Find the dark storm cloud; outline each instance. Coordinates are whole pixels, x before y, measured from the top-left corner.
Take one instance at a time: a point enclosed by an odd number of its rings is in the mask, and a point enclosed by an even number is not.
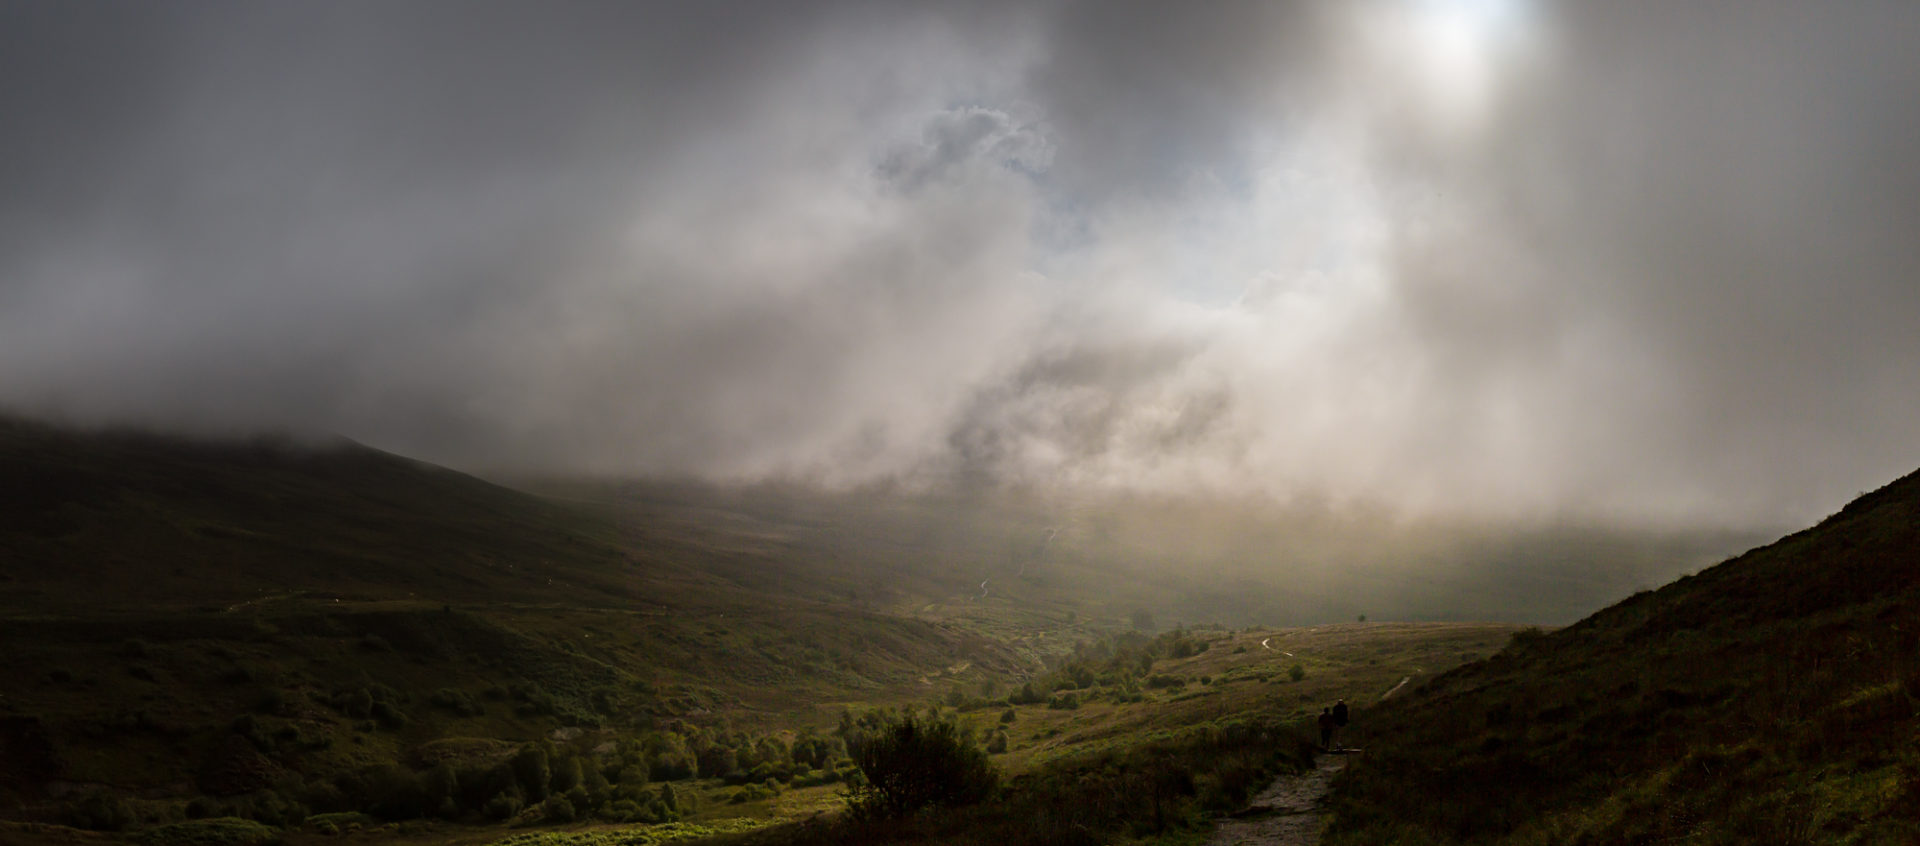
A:
[[[740,4],[8,4],[0,8],[0,403],[35,413],[201,428],[325,430],[462,465],[857,481],[951,476],[1141,488],[1225,490],[1436,508],[1746,521],[1802,518],[1920,462],[1919,226],[1920,69],[1912,4],[1533,4],[1519,0],[1379,0],[1360,3]]]

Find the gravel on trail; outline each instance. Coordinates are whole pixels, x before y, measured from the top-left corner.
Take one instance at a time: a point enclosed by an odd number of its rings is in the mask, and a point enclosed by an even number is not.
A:
[[[1318,846],[1323,819],[1319,804],[1329,791],[1332,777],[1346,765],[1347,754],[1316,754],[1314,770],[1294,775],[1282,776],[1253,798],[1246,809],[1219,821],[1209,846]]]

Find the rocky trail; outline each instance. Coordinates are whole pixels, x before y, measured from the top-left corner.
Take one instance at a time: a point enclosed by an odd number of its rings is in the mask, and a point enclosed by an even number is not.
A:
[[[1314,770],[1294,775],[1282,776],[1253,798],[1246,809],[1220,820],[1208,846],[1316,846],[1320,841],[1322,815],[1319,811],[1320,803],[1329,791],[1332,778],[1346,765],[1347,755],[1322,753],[1316,756]]]

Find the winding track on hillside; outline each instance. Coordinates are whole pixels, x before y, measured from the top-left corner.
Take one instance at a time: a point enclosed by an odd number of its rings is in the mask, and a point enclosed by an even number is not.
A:
[[[1400,682],[1381,696],[1381,701],[1385,700],[1406,686],[1411,679],[1411,675],[1403,678]]]

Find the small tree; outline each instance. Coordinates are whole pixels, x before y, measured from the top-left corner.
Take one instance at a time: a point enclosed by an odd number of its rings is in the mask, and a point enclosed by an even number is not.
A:
[[[846,794],[852,811],[858,815],[881,817],[904,816],[931,805],[966,805],[984,800],[997,786],[998,774],[984,753],[950,721],[925,719],[909,715],[886,728],[862,747],[856,761],[867,782]]]
[[[582,782],[583,774],[578,758],[572,755],[561,755],[550,761],[550,793],[563,794]]]
[[[528,802],[543,800],[548,794],[551,777],[549,757],[544,749],[537,745],[530,744],[521,748],[511,760],[512,767],[523,795]]]

